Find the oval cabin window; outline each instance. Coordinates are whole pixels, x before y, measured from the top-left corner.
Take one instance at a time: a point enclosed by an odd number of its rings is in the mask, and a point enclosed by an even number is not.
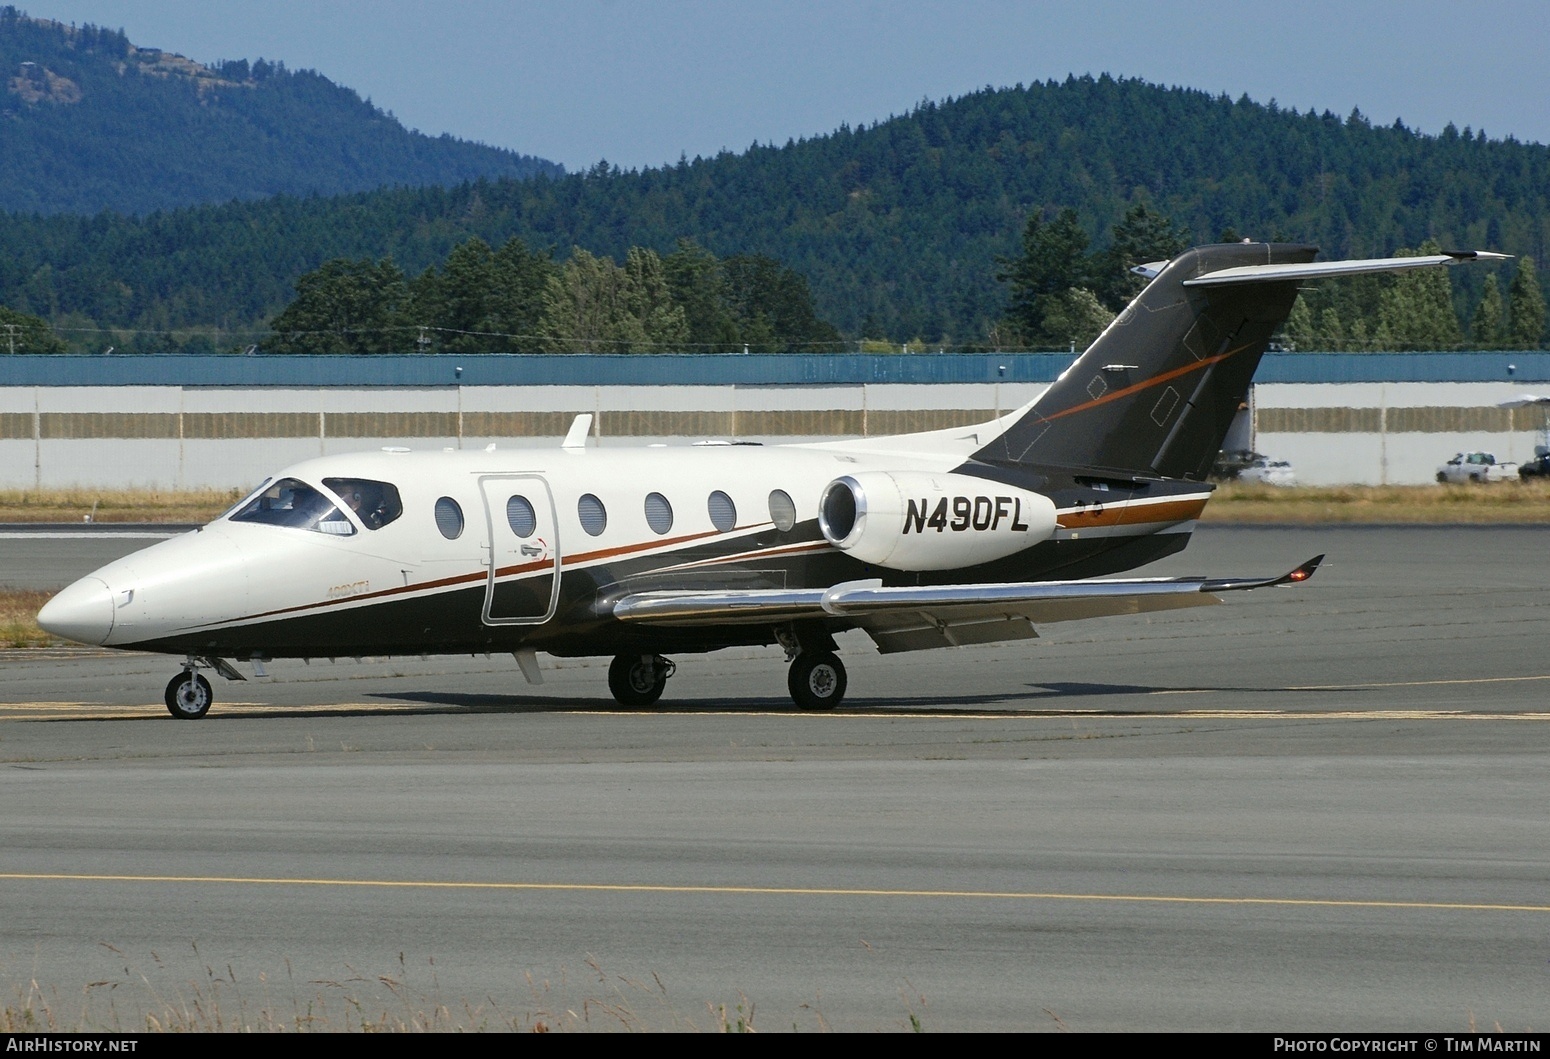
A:
[[[770,493],[768,501],[770,517],[776,529],[782,532],[788,532],[793,529],[796,523],[796,508],[790,496],[785,491],[777,489]]]
[[[435,520],[438,529],[445,538],[453,540],[461,536],[464,528],[464,517],[459,504],[451,498],[443,496],[437,500],[434,509]]]
[[[514,534],[520,538],[530,537],[536,531],[536,514],[532,504],[525,496],[514,495],[507,501],[506,512],[509,526]]]
[[[601,500],[593,494],[585,494],[578,501],[578,517],[584,531],[591,536],[598,536],[604,532],[607,522],[606,510]]]
[[[649,526],[657,534],[665,534],[671,529],[673,522],[673,512],[669,501],[660,493],[652,492],[645,498],[645,516]]]
[[[726,532],[732,529],[736,523],[736,508],[730,496],[723,491],[717,490],[710,494],[708,501],[708,512],[712,523],[718,531]]]

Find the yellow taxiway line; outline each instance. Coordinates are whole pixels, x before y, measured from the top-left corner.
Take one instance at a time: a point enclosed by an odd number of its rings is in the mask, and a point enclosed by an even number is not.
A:
[[[1550,905],[1467,902],[1254,897],[1071,893],[1027,891],[934,890],[710,885],[408,880],[281,877],[144,875],[73,873],[0,873],[0,881],[39,881],[271,886],[285,886],[514,892],[631,893],[698,895],[837,897],[1043,901],[1236,906],[1257,906],[1465,911],[1550,913]]]
[[[690,713],[698,717],[744,717],[754,714],[796,722],[898,719],[975,721],[1103,719],[1144,721],[1215,720],[1312,721],[1353,720],[1378,721],[1411,720],[1454,721],[1550,721],[1550,711],[1501,712],[1452,709],[1295,710],[1273,709],[1172,709],[1166,710],[1053,707],[1012,708],[999,712],[971,712],[920,707],[876,707],[863,710],[845,709],[821,713],[797,713],[784,706],[765,709],[724,710],[681,705],[677,707],[637,710],[551,706],[542,712],[565,716],[653,718],[666,719]],[[23,704],[0,704],[0,721],[169,719],[162,705],[114,706],[92,703],[40,702]],[[455,704],[373,702],[308,705],[248,703],[221,703],[222,716],[232,718],[304,714],[418,712],[460,713],[465,709]],[[487,706],[477,712],[493,712]]]

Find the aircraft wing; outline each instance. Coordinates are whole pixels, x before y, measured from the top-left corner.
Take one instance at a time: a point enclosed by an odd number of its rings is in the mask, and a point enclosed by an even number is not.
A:
[[[1257,579],[1204,578],[1100,579],[984,585],[885,587],[877,580],[847,582],[825,589],[690,591],[651,591],[624,596],[613,605],[613,618],[630,623],[675,627],[733,624],[777,624],[798,620],[842,620],[869,633],[883,653],[1035,637],[1034,624],[1112,615],[1144,613],[1220,603],[1217,593],[1296,583],[1310,578],[1324,558],[1321,554],[1285,575]]]

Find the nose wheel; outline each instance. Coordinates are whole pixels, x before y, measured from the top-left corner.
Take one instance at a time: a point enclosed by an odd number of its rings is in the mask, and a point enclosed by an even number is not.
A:
[[[618,704],[629,707],[644,707],[655,703],[661,696],[667,680],[676,670],[675,664],[659,655],[619,654],[610,663],[608,679],[610,690]]]
[[[166,687],[165,703],[170,715],[180,719],[197,719],[205,716],[213,702],[213,693],[210,683],[195,670],[187,669],[175,676]]]
[[[817,711],[834,709],[842,701],[847,687],[846,670],[837,656],[830,652],[816,651],[802,651],[792,660],[788,674],[788,690],[799,709]]]

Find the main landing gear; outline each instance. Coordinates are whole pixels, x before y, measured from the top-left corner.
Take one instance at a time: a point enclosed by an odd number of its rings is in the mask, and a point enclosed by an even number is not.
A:
[[[847,687],[846,670],[837,656],[831,652],[813,652],[803,651],[792,660],[788,673],[788,689],[796,705],[803,710],[832,710],[841,702]]]
[[[831,635],[824,628],[795,624],[775,631],[776,639],[785,650],[790,667],[788,673],[788,689],[795,704],[802,710],[819,711],[835,709],[843,699],[847,686],[846,670],[836,654],[837,646]]]
[[[843,700],[847,687],[847,673],[836,653],[837,645],[825,629],[787,628],[776,630],[776,638],[785,649],[790,664],[787,683],[789,692],[796,706],[807,711],[833,710]],[[657,702],[676,667],[673,662],[659,655],[636,652],[616,655],[609,666],[608,682],[611,693],[619,704],[626,707],[645,707]]]
[[[659,699],[669,678],[676,670],[676,664],[658,654],[617,654],[610,665],[608,677],[609,688],[618,703],[627,707],[642,707],[651,705]]]

